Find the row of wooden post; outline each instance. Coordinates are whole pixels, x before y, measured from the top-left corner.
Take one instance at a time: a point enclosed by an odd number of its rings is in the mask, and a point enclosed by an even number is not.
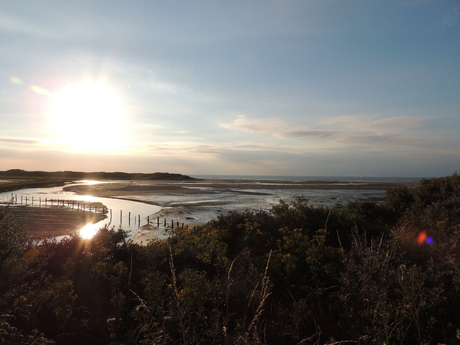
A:
[[[120,212],[120,226],[122,223],[123,212],[121,209]],[[158,228],[160,225],[160,219],[161,218],[157,217],[156,222]],[[128,224],[130,224],[131,220],[131,212],[129,212],[128,217]],[[163,222],[163,226],[166,227],[167,225],[167,219],[165,218]],[[171,229],[174,229],[174,220],[171,220]],[[150,216],[147,216],[147,224],[150,224]],[[112,219],[112,211],[110,208],[110,223]],[[138,223],[140,227],[140,215],[138,215]],[[176,227],[179,227],[181,223],[177,222],[176,222]],[[184,227],[184,223],[182,223],[182,227]],[[134,217],[134,221],[136,218],[137,217]]]
[[[157,217],[157,225],[159,228],[160,224],[160,219],[161,218]],[[167,225],[167,221],[165,217],[163,224],[164,227],[168,226]],[[174,229],[174,220],[171,220],[171,229]],[[150,224],[150,219],[148,215],[147,219],[147,223]],[[180,223],[178,222],[176,222],[176,226],[179,227],[180,225]],[[182,227],[184,227],[184,223],[182,223]]]
[[[77,210],[88,211],[96,213],[100,210],[100,213],[105,214],[107,213],[107,208],[103,207],[98,208],[95,204],[94,207],[90,202],[89,205],[82,203],[77,202],[74,200],[70,200],[50,199],[46,198],[43,200],[39,196],[38,202],[38,206],[41,207],[43,202],[45,207],[56,205],[57,206],[66,206],[73,209],[77,208]],[[23,196],[20,197],[20,201],[18,203],[18,199],[17,195],[10,194],[12,199],[8,200],[14,204],[23,204],[25,198],[25,206],[29,206],[29,199],[30,201],[30,205],[34,206],[35,201],[33,195],[30,200],[28,197],[23,198]]]

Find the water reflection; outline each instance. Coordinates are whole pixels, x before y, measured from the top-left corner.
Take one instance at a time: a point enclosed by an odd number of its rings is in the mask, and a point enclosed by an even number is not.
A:
[[[87,224],[77,232],[84,238],[91,238],[101,228],[105,226],[118,228],[128,231],[128,236],[134,236],[138,229],[147,223],[147,217],[161,210],[159,206],[152,205],[137,201],[109,198],[101,198],[88,195],[78,195],[72,192],[63,191],[62,187],[38,188],[33,188],[18,190],[12,192],[0,193],[0,203],[7,203],[15,200],[19,204],[25,205],[27,199],[28,201],[28,206],[39,207],[48,207],[52,205],[58,205],[56,200],[65,201],[65,203],[58,204],[62,207],[73,204],[66,201],[81,201],[82,203],[101,203],[95,208],[93,204],[93,210],[100,210],[103,204],[107,213],[107,217],[95,224]],[[88,184],[97,184],[103,182],[99,181],[86,180],[75,183],[75,185]],[[47,205],[44,200],[48,200]],[[78,212],[77,207],[74,212]]]
[[[74,198],[74,200],[83,201],[92,202],[96,202],[99,200],[97,200],[98,198],[93,196],[87,195],[76,195]]]
[[[79,236],[84,239],[90,239],[99,231],[100,227],[96,224],[88,224],[86,225],[78,231]]]

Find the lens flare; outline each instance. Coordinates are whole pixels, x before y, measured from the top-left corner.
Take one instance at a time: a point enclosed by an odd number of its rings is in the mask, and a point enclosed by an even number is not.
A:
[[[417,239],[416,240],[419,245],[422,245],[423,243],[430,244],[428,245],[434,244],[434,239],[428,235],[426,231],[422,231],[417,235]]]
[[[23,83],[21,79],[17,77],[13,76],[12,75],[9,79],[11,83],[20,85],[21,84]]]
[[[427,237],[427,233],[426,231],[422,231],[418,234],[417,239],[417,243],[420,245],[424,243]]]
[[[48,90],[45,89],[35,85],[31,85],[30,88],[33,91],[38,94],[47,96],[51,94]]]
[[[425,241],[425,243],[430,245],[433,244],[434,244],[434,239],[432,237],[428,236]]]

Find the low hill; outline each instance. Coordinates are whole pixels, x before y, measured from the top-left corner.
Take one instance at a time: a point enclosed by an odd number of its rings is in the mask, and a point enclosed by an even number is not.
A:
[[[0,178],[19,179],[41,179],[45,178],[48,179],[63,179],[67,180],[78,179],[96,179],[119,180],[195,180],[192,177],[176,173],[159,172],[151,173],[136,173],[114,172],[86,172],[64,171],[49,172],[41,171],[27,171],[19,169],[12,169],[5,171],[0,171]]]

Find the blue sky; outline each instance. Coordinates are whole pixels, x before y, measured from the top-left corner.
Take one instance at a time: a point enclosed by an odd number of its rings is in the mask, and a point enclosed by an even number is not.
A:
[[[112,171],[145,172],[163,171],[193,174],[372,176],[446,176],[460,169],[460,2],[456,0],[367,1],[363,0],[294,0],[270,1],[254,0],[122,1],[0,0],[0,77],[0,169]]]

